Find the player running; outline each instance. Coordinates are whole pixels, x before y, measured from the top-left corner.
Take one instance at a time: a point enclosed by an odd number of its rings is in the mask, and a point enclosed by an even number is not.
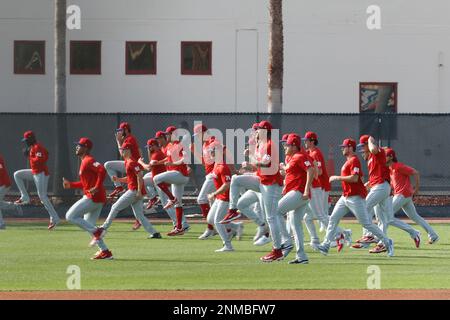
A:
[[[207,222],[214,225],[223,242],[223,247],[214,252],[225,252],[234,251],[231,242],[234,235],[240,240],[243,232],[243,224],[231,222],[231,223],[225,225],[220,223],[226,215],[229,204],[229,190],[231,179],[231,171],[229,165],[226,163],[224,154],[226,149],[219,141],[213,141],[206,150],[213,159],[219,159],[214,165],[213,171],[211,173],[216,190],[207,195],[209,201],[213,203],[207,217]]]
[[[106,192],[104,187],[104,183],[106,172],[102,164],[96,161],[91,154],[93,144],[91,140],[87,138],[82,138],[76,143],[76,155],[80,158],[81,162],[79,173],[80,180],[72,183],[63,177],[63,185],[64,189],[83,189],[84,196],[70,207],[66,214],[66,220],[78,226],[89,233],[92,238],[96,229],[96,223],[101,213],[103,207],[106,202]],[[108,260],[113,259],[112,253],[101,238],[96,243],[100,250],[90,259],[95,260]]]
[[[369,181],[364,185],[370,190],[366,198],[367,210],[371,219],[376,215],[378,219],[380,227],[384,234],[387,235],[387,230],[389,225],[402,229],[410,235],[418,249],[420,245],[420,233],[409,225],[399,219],[395,218],[393,213],[390,181],[389,169],[386,164],[386,157],[385,150],[377,146],[374,138],[368,135],[364,135],[360,137],[360,143],[357,147],[362,149],[362,157],[367,161],[369,174]],[[352,248],[363,248],[370,243],[375,241],[374,236],[364,230],[365,236],[356,243]],[[371,249],[369,253],[378,253],[385,252],[386,249],[382,242],[378,242],[375,248]]]
[[[286,164],[281,171],[285,176],[284,188],[282,192],[283,196],[278,203],[278,211],[280,215],[288,215],[294,238],[297,251],[295,259],[289,262],[289,264],[307,264],[309,261],[304,249],[304,239],[302,221],[308,207],[312,183],[314,178],[314,169],[310,158],[301,151],[301,142],[298,136],[290,135],[287,139],[284,145],[286,159]]]
[[[284,259],[293,248],[292,241],[287,230],[285,221],[283,216],[278,213],[278,202],[281,198],[283,179],[279,171],[279,164],[278,147],[273,145],[271,137],[273,127],[269,121],[261,121],[258,126],[258,135],[260,139],[256,148],[254,165],[257,169],[257,173],[255,176],[249,175],[233,175],[230,188],[230,202],[228,214],[221,223],[228,223],[240,217],[240,213],[237,208],[237,204],[242,189],[250,189],[261,193],[263,202],[263,207],[269,227],[273,245],[272,251],[259,259],[264,262],[270,262]]]
[[[402,209],[405,214],[412,220],[426,230],[428,234],[428,244],[436,243],[439,239],[438,235],[432,227],[417,213],[413,200],[413,196],[418,194],[419,188],[420,175],[418,171],[398,161],[394,150],[390,148],[386,148],[386,153],[387,165],[389,166],[390,172],[391,183],[393,191],[393,210],[394,214]],[[413,188],[410,179],[413,175],[415,184]]]
[[[18,187],[21,194],[20,199],[14,202],[17,205],[24,205],[30,203],[30,197],[25,187],[24,180],[34,181],[37,191],[38,196],[50,216],[50,222],[48,226],[48,230],[53,230],[60,221],[60,219],[51,202],[47,194],[49,175],[47,164],[48,158],[48,150],[41,144],[37,140],[35,135],[31,130],[24,133],[22,141],[26,143],[25,156],[28,158],[31,169],[27,169],[19,170],[14,173],[14,179]]]
[[[130,143],[124,143],[120,149],[122,156],[125,160],[126,177],[122,178],[119,178],[115,176],[112,177],[113,181],[128,184],[128,189],[112,206],[109,214],[106,220],[101,227],[97,228],[93,236],[91,243],[93,245],[99,240],[103,238],[118,213],[130,206],[131,206],[136,219],[141,223],[144,228],[149,234],[148,239],[161,238],[161,236],[143,214],[143,197],[146,193],[143,177],[142,168],[137,161],[132,158],[132,153],[133,145]]]
[[[350,211],[358,220],[361,225],[381,240],[385,246],[389,257],[394,256],[394,250],[393,241],[384,234],[378,226],[374,225],[368,214],[365,198],[368,193],[362,181],[363,174],[361,164],[358,158],[355,154],[356,146],[356,141],[350,138],[344,140],[341,146],[343,156],[347,159],[342,168],[340,176],[331,176],[329,182],[341,181],[343,190],[343,194],[336,204],[331,215],[324,242],[318,248],[322,254],[327,255],[330,247],[330,244],[334,239],[339,221]],[[343,249],[343,244],[339,242],[338,249],[338,253]]]
[[[158,131],[155,138],[161,147],[162,151],[167,157],[156,164],[164,164],[168,170],[153,177],[155,185],[157,185],[167,196],[169,200],[164,207],[164,209],[175,207],[177,225],[166,235],[171,236],[177,236],[182,235],[187,231],[189,227],[183,227],[183,222],[184,218],[182,201],[185,186],[189,181],[189,169],[186,164],[188,161],[184,159],[187,155],[179,141],[177,140],[175,135],[176,127],[171,126],[166,129],[166,132]],[[169,185],[171,185],[171,190],[169,189]]]

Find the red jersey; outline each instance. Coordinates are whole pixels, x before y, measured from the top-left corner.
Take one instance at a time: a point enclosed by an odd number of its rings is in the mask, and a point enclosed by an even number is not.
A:
[[[79,173],[80,181],[70,183],[70,188],[77,189],[82,189],[87,198],[92,199],[93,202],[98,203],[106,203],[106,192],[103,184],[106,175],[106,171],[103,165],[96,161],[91,155],[86,155],[83,159],[80,166]],[[91,189],[95,187],[98,191],[93,195],[88,191]]]
[[[320,168],[321,164],[322,162],[323,164],[323,157],[318,149],[317,148],[314,150],[307,150],[306,152],[313,160],[313,161],[317,162],[317,167]],[[318,178],[313,180],[312,184],[312,188],[320,188],[322,187],[320,178],[318,175]]]
[[[211,156],[209,152],[208,147],[211,143],[215,141],[215,137],[212,137],[205,142],[204,141],[202,152],[202,161],[204,165],[206,174],[207,174],[211,173],[214,169],[214,158],[212,157]]]
[[[342,181],[343,195],[346,197],[355,196],[359,195],[363,198],[365,198],[367,194],[367,191],[362,181],[362,177],[363,175],[360,161],[356,155],[354,155],[345,162],[341,170],[341,176],[347,176],[358,175],[358,181],[355,183],[350,183]]]
[[[375,155],[371,153],[369,157],[368,163],[369,177],[369,185],[372,187],[385,182],[389,182],[389,169],[386,164],[386,157],[385,150],[379,147],[379,152]]]
[[[307,178],[307,170],[313,167],[312,159],[303,152],[300,151],[288,158],[289,161],[286,166],[285,186],[283,190],[283,195],[291,191],[298,191],[304,194]]]
[[[329,192],[331,189],[331,185],[329,182],[329,176],[327,170],[326,165],[323,154],[319,148],[315,148],[315,150],[310,153],[310,155],[317,163],[317,167],[322,170],[322,174],[318,177],[321,186],[324,191]]]
[[[217,191],[220,187],[226,183],[230,183],[231,181],[231,171],[228,165],[224,164],[215,164],[214,167],[213,171],[214,179],[214,183]],[[229,202],[229,189],[224,193],[216,196],[216,200],[217,199],[224,201]]]
[[[389,169],[390,169],[390,177],[394,195],[403,195],[406,199],[412,196],[414,191],[410,180],[410,176],[414,174],[415,170],[412,168],[402,163],[398,162],[392,164]]]
[[[159,174],[165,172],[166,172],[166,166],[162,164],[161,165],[151,166],[151,168],[152,176],[154,177]],[[156,151],[151,153],[151,158],[150,160],[160,161],[166,158],[166,155],[160,150]]]
[[[8,174],[3,157],[0,154],[0,187],[10,187],[11,185],[11,181]]]
[[[175,162],[180,160],[183,156],[183,147],[180,143],[179,141],[175,141],[175,142],[168,144],[165,149],[165,153],[167,157],[169,162]],[[189,176],[187,166],[186,164],[182,163],[181,165],[173,166],[168,166],[167,169],[169,171],[178,171],[184,175],[185,176]]]
[[[137,140],[134,135],[130,134],[124,139],[123,144],[128,143],[129,143],[132,145],[131,150],[131,156],[133,160],[138,161],[141,156],[139,150],[139,145]]]
[[[125,161],[126,173],[127,178],[128,190],[138,190],[138,181],[137,177],[140,172],[142,172],[142,168],[137,161],[133,160],[134,159],[130,159]],[[145,196],[146,192],[144,184],[143,184],[141,189],[141,193]]]
[[[272,166],[269,168],[262,168],[258,165],[257,171],[257,175],[260,179],[261,184],[266,185],[270,185],[277,184],[281,186],[283,185],[283,178],[279,171],[279,165],[278,150],[275,150],[275,153],[272,157],[272,142],[273,141],[269,140],[265,143],[260,143],[256,148],[255,156],[257,162],[265,162]],[[277,172],[270,175],[264,175],[263,172],[267,170],[272,170]]]
[[[30,147],[29,157],[30,167],[31,169],[33,174],[38,174],[42,172],[44,172],[47,177],[49,175],[48,168],[46,164],[46,163],[48,159],[48,151],[40,143],[36,143]]]

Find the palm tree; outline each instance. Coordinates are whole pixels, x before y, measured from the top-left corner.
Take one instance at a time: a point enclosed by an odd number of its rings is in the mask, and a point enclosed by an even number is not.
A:
[[[282,101],[283,79],[284,51],[283,19],[282,12],[282,0],[270,0],[270,35],[269,54],[268,77],[268,113],[282,113]]]
[[[69,151],[68,147],[67,130],[67,120],[65,114],[67,110],[66,83],[66,20],[67,0],[55,0],[55,11],[54,15],[55,23],[54,44],[55,48],[54,52],[55,62],[55,86],[54,107],[56,124],[55,166],[55,171],[53,174],[53,191],[56,196],[67,194],[62,187],[61,181],[64,176],[68,177],[70,173]]]

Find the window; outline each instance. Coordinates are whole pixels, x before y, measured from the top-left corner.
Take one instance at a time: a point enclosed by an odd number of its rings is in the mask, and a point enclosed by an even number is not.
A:
[[[151,42],[127,41],[125,51],[126,63],[126,75],[145,75],[156,74],[156,67],[157,63],[156,56],[156,42]]]
[[[181,74],[186,75],[212,75],[212,42],[181,42]]]
[[[93,75],[97,75],[101,74],[101,41],[70,41],[70,74]]]
[[[14,74],[45,74],[45,41],[14,41]]]
[[[360,84],[360,101],[359,103],[360,113],[396,113],[398,108],[397,103],[397,83],[392,83],[384,82],[386,83],[376,82],[365,82]]]

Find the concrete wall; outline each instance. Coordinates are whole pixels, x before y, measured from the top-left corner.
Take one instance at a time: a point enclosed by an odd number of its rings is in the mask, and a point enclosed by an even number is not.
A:
[[[102,75],[68,75],[68,112],[260,112],[266,111],[268,43],[268,0],[127,0],[79,0],[69,2],[80,6],[82,11],[82,31],[68,31],[68,40],[102,40]],[[369,31],[366,27],[366,8],[374,1],[358,0],[284,0],[285,50],[284,111],[289,112],[358,112],[359,82],[375,81],[386,82],[398,82],[399,112],[450,112],[449,68],[450,42],[450,2],[446,0],[423,1],[419,0],[378,0],[382,10],[382,31]],[[53,0],[2,0],[0,4],[0,111],[13,112],[53,112]],[[125,76],[124,46],[126,40],[146,40],[158,42],[158,74],[149,76]],[[180,41],[199,40],[213,42],[213,76],[188,76],[180,74]],[[46,40],[46,75],[13,75],[13,40]],[[444,67],[439,69],[439,55],[443,57]]]

